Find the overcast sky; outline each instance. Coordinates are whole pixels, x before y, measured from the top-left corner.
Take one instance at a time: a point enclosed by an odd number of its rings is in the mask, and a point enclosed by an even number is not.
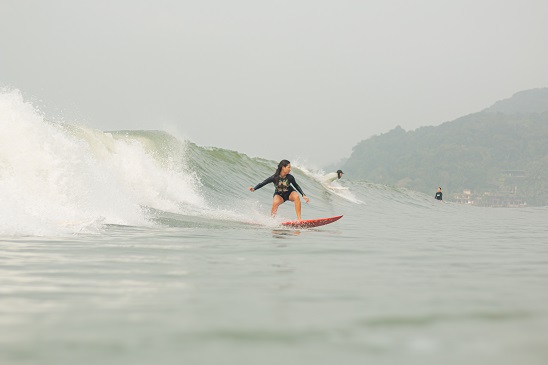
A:
[[[353,145],[374,135],[384,133],[399,125],[408,130],[439,124],[483,109],[522,90],[548,86],[548,0],[421,0],[329,0],[286,1],[238,0],[118,0],[47,0],[0,0],[0,85],[18,89],[50,117],[61,117],[103,130],[138,129],[162,129],[185,137],[200,145],[227,148],[256,157],[297,160],[321,167],[350,155]]]

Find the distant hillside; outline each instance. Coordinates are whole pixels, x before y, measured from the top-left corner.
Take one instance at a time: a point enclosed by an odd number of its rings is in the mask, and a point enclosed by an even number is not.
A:
[[[548,112],[548,88],[543,88],[539,89],[535,89],[523,91],[514,94],[511,98],[499,101],[489,108],[484,111],[489,112],[509,114],[524,113],[539,113]]]
[[[475,201],[468,198],[468,202],[484,202],[480,205],[505,205],[525,203],[529,205],[548,205],[548,88],[518,92],[512,98],[498,102],[484,111],[463,117],[436,127],[423,127],[413,131],[406,131],[398,127],[384,134],[364,140],[355,146],[351,155],[342,165],[343,170],[354,178],[403,187],[433,195],[438,186],[442,187],[445,200],[455,199],[465,190],[471,190],[476,197]]]

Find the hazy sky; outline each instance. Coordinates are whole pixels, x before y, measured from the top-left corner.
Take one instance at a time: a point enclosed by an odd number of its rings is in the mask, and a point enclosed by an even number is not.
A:
[[[68,121],[78,121],[101,130],[138,129],[160,129],[178,133],[200,145],[228,148],[256,157],[305,161],[320,167],[350,155],[352,147],[375,134],[384,133],[399,125],[408,130],[427,125],[436,125],[482,109],[521,90],[548,86],[548,1],[544,0],[422,0],[353,0],[268,1],[256,0],[153,0],[149,1],[127,0],[47,0],[0,0],[0,85],[18,89],[50,117],[62,116]]]

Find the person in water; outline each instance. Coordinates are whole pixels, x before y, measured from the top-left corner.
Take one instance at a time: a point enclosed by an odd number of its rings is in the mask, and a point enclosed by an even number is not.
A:
[[[278,207],[286,201],[289,200],[294,202],[298,221],[301,220],[301,202],[297,191],[301,194],[304,200],[308,203],[309,199],[304,193],[300,187],[296,182],[295,178],[290,174],[291,168],[290,162],[287,160],[282,160],[278,165],[278,167],[274,174],[254,187],[248,187],[251,192],[259,189],[269,183],[273,183],[275,187],[273,198],[271,213],[271,216],[275,216],[277,212]]]
[[[438,187],[438,190],[435,195],[435,199],[440,200],[442,200],[442,196],[441,187]]]
[[[343,171],[339,169],[336,172],[332,172],[324,176],[323,180],[324,184],[332,183],[334,181],[338,179],[341,179],[343,174]]]

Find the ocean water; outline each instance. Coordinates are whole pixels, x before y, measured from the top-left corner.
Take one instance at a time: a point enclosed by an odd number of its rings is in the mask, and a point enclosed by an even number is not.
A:
[[[278,163],[219,148],[204,148],[161,131],[98,131],[82,125],[51,122],[16,91],[0,92],[0,364],[379,364],[548,364],[548,208],[501,209],[471,207],[435,201],[432,196],[352,179],[351,172],[335,183],[337,190],[321,184],[326,172],[292,161],[293,174],[311,201],[303,206],[303,219],[344,214],[344,218],[328,226],[302,230],[280,228],[279,222],[296,217],[292,203],[283,204],[275,220],[269,217],[273,187],[266,186],[252,194],[246,189],[272,174]]]

